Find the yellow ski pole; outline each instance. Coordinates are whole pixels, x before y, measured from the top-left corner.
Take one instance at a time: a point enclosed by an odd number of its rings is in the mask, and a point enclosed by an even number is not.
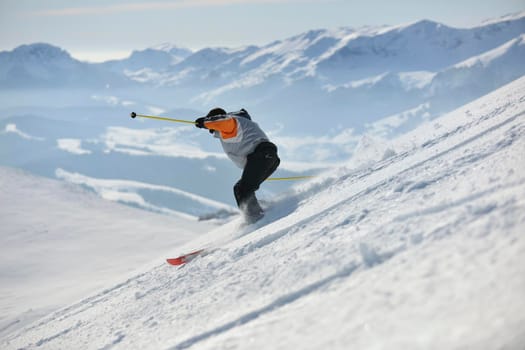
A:
[[[194,121],[184,120],[169,118],[165,117],[153,116],[138,114],[134,112],[131,112],[130,117],[131,115],[131,118],[141,117],[142,118],[147,118],[151,119],[167,121],[174,122],[184,123],[191,124],[195,124],[195,122]]]

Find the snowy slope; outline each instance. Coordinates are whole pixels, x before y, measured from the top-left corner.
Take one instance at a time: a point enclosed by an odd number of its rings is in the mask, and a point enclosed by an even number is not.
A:
[[[105,201],[94,194],[76,186],[31,175],[25,172],[0,166],[0,335],[4,335],[48,313],[71,303],[86,295],[106,287],[151,260],[152,256],[181,245],[210,229],[211,225],[193,220],[157,215]]]
[[[450,94],[460,95],[475,96],[481,93],[487,93],[502,85],[511,81],[525,74],[525,64],[523,64],[525,57],[525,33],[506,43],[479,56],[472,57],[436,74],[429,88],[433,95],[442,95],[444,99],[449,98]]]
[[[238,221],[233,221],[188,244],[183,248],[171,250],[173,255],[205,246],[218,248],[179,269],[163,263],[161,253],[152,257],[156,265],[129,278],[115,281],[113,286],[45,317],[28,327],[4,337],[1,347],[7,349],[67,349],[76,348],[99,349],[295,349],[497,349],[521,349],[525,341],[525,187],[525,77],[422,127],[394,142],[383,160],[368,167],[353,171],[351,162],[277,200],[259,225],[242,228]],[[145,217],[142,225],[151,224]]]

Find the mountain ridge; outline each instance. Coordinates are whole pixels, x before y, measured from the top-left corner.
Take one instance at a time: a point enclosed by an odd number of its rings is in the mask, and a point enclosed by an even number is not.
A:
[[[60,48],[48,46],[49,58],[25,65],[23,60],[11,58],[22,49],[0,53],[0,89],[60,87],[97,87],[115,95],[123,95],[130,100],[155,100],[155,104],[166,105],[164,109],[187,108],[207,110],[215,105],[244,107],[269,116],[273,124],[285,119],[287,126],[299,126],[303,132],[328,129],[316,115],[325,114],[346,116],[343,126],[363,130],[362,116],[370,122],[415,108],[428,102],[432,107],[431,115],[436,116],[461,105],[524,74],[520,64],[494,64],[470,79],[462,78],[462,72],[450,68],[462,62],[487,53],[525,34],[525,11],[516,15],[470,28],[454,28],[427,19],[399,25],[355,28],[319,29],[309,31],[261,46],[249,45],[236,48],[209,47],[193,51],[164,44],[155,48],[135,51],[126,59],[94,64],[81,62],[72,58]],[[441,94],[435,95],[439,79],[444,71],[453,80],[462,79],[463,89],[474,93],[451,95],[445,102]],[[487,82],[496,70],[502,72],[496,83],[478,88],[480,81]],[[507,53],[516,56],[506,61],[520,62],[521,55],[519,51]],[[380,77],[379,84],[362,85],[358,83]],[[31,100],[36,93],[27,93],[24,98]],[[427,83],[432,74],[436,84]],[[59,64],[55,56],[65,60],[64,64]],[[404,77],[398,82],[395,74],[400,74]],[[311,125],[299,122],[307,118]]]
[[[394,53],[387,48],[399,39],[394,38],[399,35],[410,35],[429,38],[436,44],[451,48],[462,43],[456,40],[449,41],[445,40],[448,35],[473,32],[472,37],[481,40],[485,36],[492,34],[502,33],[506,30],[512,34],[506,34],[507,38],[514,37],[523,32],[525,25],[525,11],[509,19],[505,17],[498,22],[491,22],[470,28],[455,28],[430,20],[421,20],[403,25],[391,26],[365,27],[358,29],[347,27],[343,27],[336,29],[318,29],[305,32],[261,46],[249,46],[234,48],[209,47],[194,51],[167,44],[163,44],[140,50],[133,51],[129,57],[124,59],[88,64],[102,66],[111,64],[126,67],[125,62],[130,62],[128,70],[148,68],[153,68],[146,65],[141,67],[137,66],[138,56],[152,54],[164,54],[165,58],[171,56],[177,62],[160,60],[160,68],[173,66],[172,70],[189,58],[201,56],[205,59],[194,63],[212,64],[218,59],[220,64],[223,60],[221,57],[242,54],[247,51],[269,51],[275,53],[279,46],[288,43],[284,55],[298,50],[291,49],[293,42],[302,43],[306,49],[311,49],[309,44],[315,44],[322,39],[339,40],[342,47],[335,51],[336,56],[343,56],[351,54],[362,54],[366,51],[355,51],[358,47],[362,47],[378,55],[390,55]],[[11,53],[21,58],[18,53],[22,51],[43,49],[43,43],[21,45],[12,51],[2,51],[0,54],[5,56]],[[50,53],[59,50],[71,58],[67,51],[47,43]],[[335,57],[327,57],[319,61],[329,66],[330,59],[335,61]],[[42,58],[51,58],[52,54],[41,55]],[[374,39],[370,44],[366,44],[367,38]],[[487,47],[481,47],[479,53],[486,51]],[[320,53],[326,53],[327,49],[321,49]],[[240,65],[244,65],[248,62],[243,60]],[[493,42],[486,45],[494,46]],[[366,45],[360,45],[362,40]],[[182,69],[189,64],[183,64]],[[324,45],[331,46],[325,41]],[[78,60],[72,59],[76,62],[83,62]],[[248,61],[254,61],[248,57]]]

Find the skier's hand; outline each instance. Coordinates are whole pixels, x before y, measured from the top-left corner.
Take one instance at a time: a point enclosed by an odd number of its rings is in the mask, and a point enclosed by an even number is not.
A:
[[[204,121],[205,121],[205,117],[200,117],[195,120],[195,126],[198,128],[205,128]]]

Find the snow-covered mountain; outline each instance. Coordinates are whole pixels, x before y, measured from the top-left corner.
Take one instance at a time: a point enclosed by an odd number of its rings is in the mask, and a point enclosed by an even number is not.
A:
[[[181,268],[166,265],[164,251],[151,254],[151,266],[144,267],[134,274],[114,279],[113,285],[66,306],[21,329],[11,332],[6,326],[1,344],[3,349],[110,349],[220,349],[225,348],[276,349],[363,349],[378,348],[401,349],[521,349],[525,339],[525,159],[525,77],[486,96],[432,121],[391,142],[389,149],[378,162],[357,169],[349,162],[273,201],[264,219],[256,225],[244,227],[237,219],[182,246],[166,237],[166,249],[171,248],[172,256],[207,246],[209,252]],[[1,232],[16,232],[21,226],[30,237],[40,230],[38,225],[22,225],[26,217],[6,210],[10,219]],[[62,233],[71,233],[97,225],[94,219],[80,225],[69,219],[67,227],[54,226]],[[26,258],[12,250],[12,279],[22,273],[18,264]],[[157,218],[146,216],[135,219],[146,227]],[[24,194],[13,192],[12,199],[20,201]],[[17,175],[3,170],[1,179]],[[106,216],[116,209],[103,207]],[[366,152],[371,143],[364,142],[362,151]],[[81,215],[72,208],[70,214]],[[31,205],[32,198],[22,201]]]
[[[129,58],[95,65],[49,58],[40,63],[36,70],[33,63],[18,57],[25,51],[43,50],[41,45],[34,47],[30,45],[8,52],[1,53],[3,60],[22,62],[12,69],[9,64],[0,73],[0,87],[18,86],[35,87],[34,81],[41,81],[38,72],[42,70],[51,71],[53,67],[68,66],[80,67],[75,71],[68,71],[67,76],[91,81],[103,72],[120,75],[121,79],[128,82],[127,89],[110,91],[121,98],[136,100],[152,100],[168,109],[177,108],[189,108],[205,110],[217,105],[235,108],[246,107],[263,115],[273,124],[280,123],[299,132],[328,131],[331,127],[318,115],[328,115],[337,121],[333,124],[362,131],[365,124],[430,103],[430,114],[434,117],[461,105],[523,75],[523,53],[517,44],[506,50],[525,33],[525,12],[495,20],[470,28],[455,28],[427,20],[395,26],[313,30],[262,46],[251,46],[236,48],[205,48],[195,52],[165,45],[134,52]],[[464,69],[457,69],[458,64],[490,53],[495,50],[505,50],[504,60],[493,60],[491,65],[476,66],[476,74],[466,76]],[[469,93],[452,94],[444,102],[442,91],[448,87],[440,78],[444,75],[444,81],[462,81],[461,90]],[[62,73],[58,72],[53,86],[63,85]],[[109,78],[107,86],[123,86]],[[31,100],[33,94],[27,94],[24,99]]]
[[[349,38],[346,43],[329,55],[321,60],[318,65],[320,70],[327,73],[332,71],[338,76],[333,78],[344,80],[357,80],[387,72],[431,71],[436,72],[465,59],[475,56],[492,49],[523,33],[525,26],[525,17],[517,18],[466,29],[462,28],[453,28],[433,21],[423,20],[411,24],[388,28],[380,29],[371,33],[359,34]],[[337,74],[339,70],[346,71],[346,75]]]
[[[468,29],[451,28],[439,23],[426,20],[399,26],[372,28],[342,28],[335,30],[314,30],[260,47],[253,46],[235,50],[220,48],[208,48],[198,51],[170,69],[173,75],[169,80],[159,82],[167,85],[179,82],[173,77],[191,68],[190,76],[192,81],[214,78],[232,83],[239,80],[245,81],[242,87],[261,84],[268,79],[278,76],[280,80],[289,84],[313,76],[332,84],[345,83],[349,81],[358,80],[388,72],[438,71],[463,60],[490,50],[522,34],[525,29],[525,20],[523,16],[509,20],[503,19],[499,22]],[[213,76],[213,71],[221,73]],[[184,79],[190,79],[185,74]]]
[[[146,49],[133,51],[129,57],[124,59],[108,61],[100,64],[100,66],[113,71],[121,73],[129,71],[138,71],[146,69],[161,70],[167,69],[170,66],[182,61],[192,54],[192,50],[177,47],[169,44],[162,44]]]
[[[521,14],[471,28],[454,28],[438,23],[426,20],[404,25],[374,28],[342,28],[334,30],[314,30],[260,47],[252,46],[237,49],[207,48],[198,51],[179,63],[164,69],[128,72],[130,78],[158,87],[173,88],[178,94],[171,96],[177,103],[204,106],[241,104],[254,108],[275,122],[283,119],[286,126],[305,132],[330,129],[319,115],[326,114],[342,125],[362,130],[364,118],[369,122],[411,109],[428,102],[432,103],[432,114],[438,115],[473,99],[522,75],[522,64],[516,63],[510,65],[494,63],[505,73],[489,86],[480,86],[480,80],[469,81],[467,88],[473,91],[470,95],[454,97],[445,103],[430,85],[431,78],[445,70],[449,76],[453,72],[449,68],[463,61],[483,54],[517,38],[525,32],[525,16]],[[522,52],[508,51],[515,63],[523,60]],[[491,72],[487,71],[482,82],[490,80]]]
[[[134,83],[121,74],[116,74],[91,64],[85,63],[72,58],[65,50],[48,44],[39,43],[28,45],[22,45],[9,52],[0,52],[0,90],[28,88],[95,88],[102,89],[107,86],[120,87],[128,86]]]
[[[432,81],[429,89],[435,95],[439,95],[442,99],[446,99],[452,94],[456,96],[463,95],[468,99],[478,95],[487,93],[525,73],[525,34],[523,34],[498,47],[479,55],[458,63],[437,74]]]

